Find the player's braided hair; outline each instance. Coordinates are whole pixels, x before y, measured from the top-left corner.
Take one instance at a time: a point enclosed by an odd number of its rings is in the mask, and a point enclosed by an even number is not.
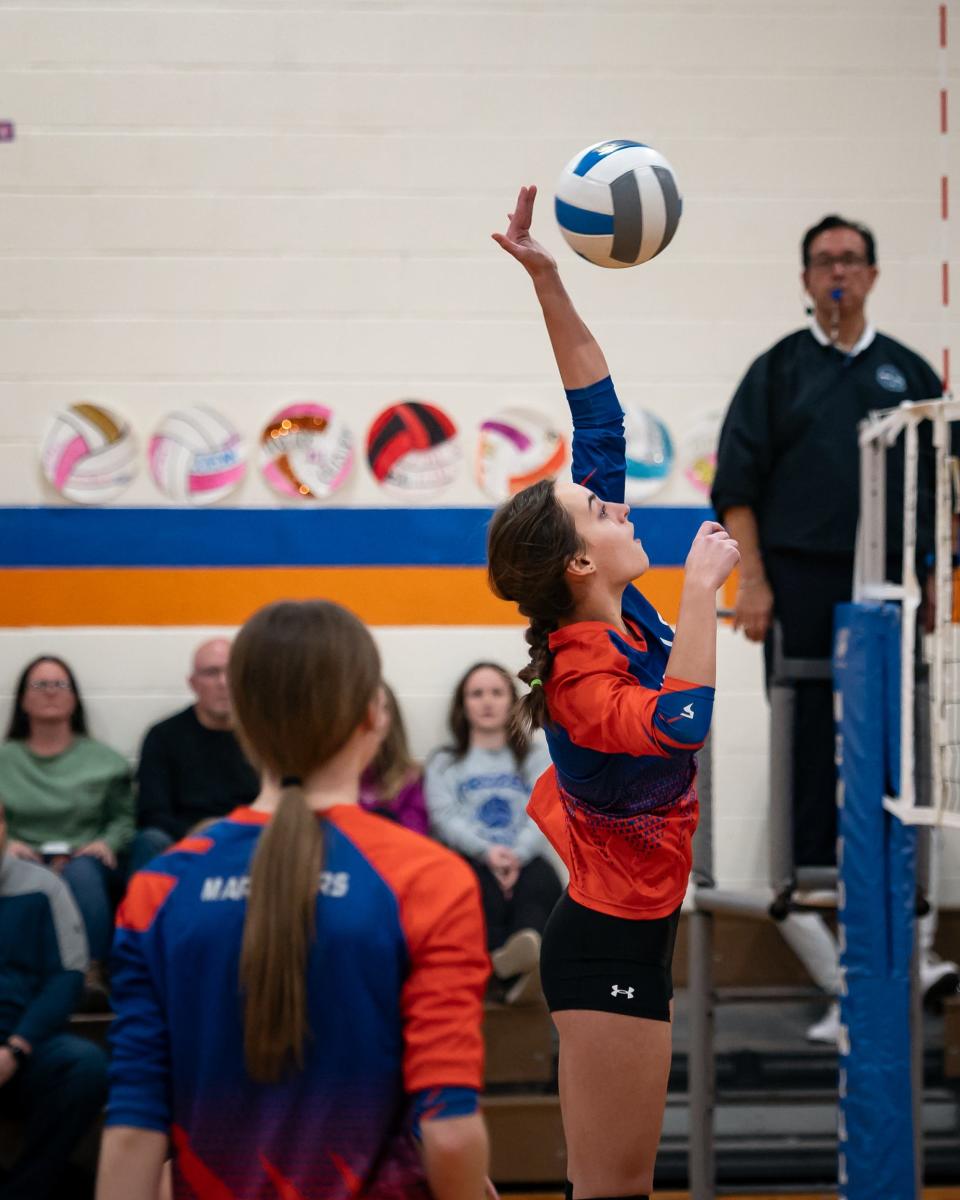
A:
[[[550,721],[543,687],[552,671],[553,654],[549,647],[548,637],[573,610],[574,599],[566,578],[566,567],[584,549],[572,518],[556,497],[553,482],[548,480],[532,485],[511,498],[495,513],[488,533],[488,576],[491,588],[499,597],[516,602],[520,611],[529,621],[526,637],[530,660],[517,676],[532,687],[518,703],[513,718],[516,729],[526,734]]]

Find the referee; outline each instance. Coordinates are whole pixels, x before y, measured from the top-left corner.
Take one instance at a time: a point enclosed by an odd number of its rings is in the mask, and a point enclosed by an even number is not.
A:
[[[802,284],[809,298],[810,325],[781,339],[752,363],[732,399],[721,433],[712,502],[721,520],[740,546],[742,557],[734,623],[751,641],[763,642],[768,681],[772,664],[772,623],[776,619],[782,630],[786,657],[827,658],[831,655],[834,606],[851,599],[856,532],[859,512],[858,423],[872,411],[941,396],[943,384],[922,356],[874,328],[866,315],[866,302],[878,278],[875,238],[867,226],[830,214],[807,231],[802,240]],[[833,865],[837,828],[831,684],[826,682],[803,682],[797,686],[794,775],[794,852],[797,865]],[[934,548],[934,456],[930,423],[920,426],[917,567],[925,588],[927,620],[932,616],[927,561]],[[887,547],[891,577],[897,578],[902,550],[903,440],[889,451],[887,467],[888,500]],[[812,930],[794,946],[827,992],[837,992],[836,953]],[[926,954],[923,985],[956,984],[956,968]],[[783,931],[793,945],[797,932],[791,919]],[[820,1040],[833,1040],[834,1021]]]

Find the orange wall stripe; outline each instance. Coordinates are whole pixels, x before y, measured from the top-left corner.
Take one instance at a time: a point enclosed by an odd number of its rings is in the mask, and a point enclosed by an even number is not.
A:
[[[8,627],[233,625],[242,623],[254,610],[276,599],[326,598],[345,605],[371,625],[510,625],[523,623],[514,606],[496,599],[489,591],[483,568],[426,567],[378,568],[99,568],[5,569],[0,572],[0,625]],[[675,621],[683,575],[682,568],[651,568],[641,583],[646,596],[668,620]]]

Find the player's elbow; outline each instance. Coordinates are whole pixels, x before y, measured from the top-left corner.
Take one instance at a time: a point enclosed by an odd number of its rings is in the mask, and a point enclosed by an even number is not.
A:
[[[655,712],[653,723],[656,742],[662,753],[669,756],[695,752],[701,749],[708,735],[712,716],[712,696],[693,696],[689,693],[673,692],[665,693]]]
[[[688,737],[681,739],[675,738],[672,734],[668,734],[658,731],[655,740],[662,756],[669,758],[697,752],[703,747],[706,739],[706,734],[699,737]]]

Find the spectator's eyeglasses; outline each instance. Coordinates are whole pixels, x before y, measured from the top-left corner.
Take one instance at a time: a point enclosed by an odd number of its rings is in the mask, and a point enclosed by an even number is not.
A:
[[[198,677],[204,679],[215,679],[222,676],[227,677],[227,667],[210,667],[201,669],[195,672]]]
[[[72,691],[71,684],[66,680],[35,680],[28,684],[29,689],[35,691]]]
[[[824,253],[813,256],[809,261],[809,269],[818,270],[832,269],[836,265],[840,265],[847,269],[856,269],[868,265],[865,256],[850,252],[836,255],[832,255]]]

